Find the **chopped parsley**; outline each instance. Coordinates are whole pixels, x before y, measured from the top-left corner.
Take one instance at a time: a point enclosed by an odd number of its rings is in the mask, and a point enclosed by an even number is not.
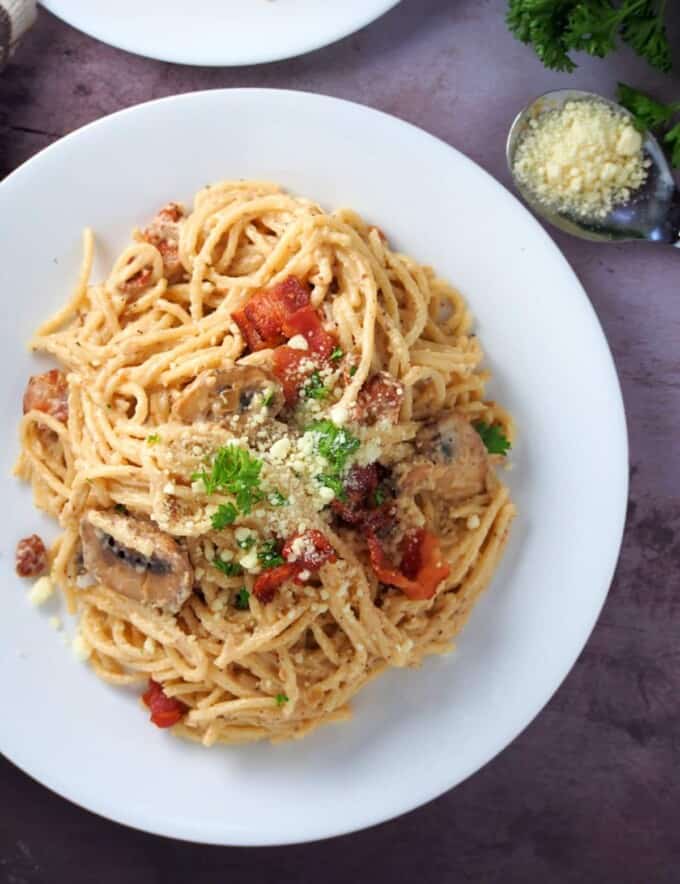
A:
[[[235,576],[239,576],[243,574],[243,569],[241,565],[232,561],[227,561],[216,555],[212,562],[213,566],[222,573],[229,577]]]
[[[617,95],[619,102],[634,115],[637,127],[640,131],[651,130],[663,142],[670,154],[671,163],[675,167],[680,167],[680,121],[671,126],[674,117],[680,112],[680,102],[668,104],[663,104],[655,100],[645,93],[619,82],[618,86]]]
[[[116,503],[114,507],[115,512],[125,515],[129,514],[128,513],[128,510],[126,506],[120,503]]]
[[[329,462],[333,475],[338,475],[344,470],[347,460],[360,447],[360,440],[347,430],[338,426],[328,419],[324,419],[313,422],[305,431],[315,434],[315,449]]]
[[[238,512],[235,506],[231,503],[220,504],[216,512],[212,515],[211,520],[212,527],[216,530],[220,530],[234,523],[238,515]]]
[[[375,506],[379,507],[384,501],[386,496],[384,491],[379,488],[374,491],[373,499]]]
[[[360,446],[360,440],[343,427],[338,426],[328,419],[313,422],[304,432],[314,433],[315,450],[326,459],[329,465],[329,471],[317,476],[317,480],[323,485],[332,489],[338,498],[344,499],[345,495],[342,478],[348,459]]]
[[[344,352],[341,347],[337,346],[333,350],[330,355],[330,359],[333,361],[338,361],[344,356]]]
[[[354,365],[350,367],[349,372],[350,377],[353,377],[356,373],[358,369],[358,366]]]
[[[505,456],[511,447],[511,444],[504,434],[500,426],[496,424],[488,424],[482,421],[474,422],[474,427],[480,436],[487,450],[491,454],[497,454]]]
[[[258,560],[264,569],[270,569],[285,563],[285,560],[281,554],[278,541],[274,539],[270,539],[261,544],[258,551]]]
[[[343,500],[347,498],[342,480],[338,476],[327,474],[320,474],[316,477],[320,484],[333,490],[337,498]]]
[[[209,472],[205,469],[192,475],[192,481],[202,481],[207,494],[212,494],[218,491],[225,491],[235,496],[237,509],[244,514],[251,513],[252,505],[263,498],[259,488],[262,461],[251,456],[247,450],[234,445],[219,448],[216,453]]]
[[[236,595],[235,600],[235,607],[240,610],[249,610],[249,602],[250,594],[245,586],[240,588]]]
[[[239,548],[246,551],[250,549],[255,545],[256,541],[256,535],[252,534],[241,540],[237,540],[237,544]]]
[[[290,701],[287,695],[283,693],[276,694],[276,702],[279,707],[281,707]]]
[[[264,395],[262,399],[262,406],[266,408],[271,405],[274,399],[274,389],[269,389]]]
[[[160,434],[155,433],[147,436],[146,439],[147,444],[152,445],[158,444],[161,440]]]
[[[288,501],[286,497],[278,490],[275,490],[268,495],[268,501],[272,507],[282,507],[287,505]]]
[[[319,372],[318,370],[313,372],[303,389],[304,397],[308,399],[322,400],[328,397],[329,390],[323,383]]]

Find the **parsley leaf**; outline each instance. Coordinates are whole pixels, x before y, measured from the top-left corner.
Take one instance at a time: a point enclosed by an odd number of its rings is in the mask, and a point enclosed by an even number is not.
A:
[[[241,565],[232,561],[227,561],[216,555],[212,562],[213,566],[222,573],[230,577],[243,575],[243,569]]]
[[[330,355],[330,359],[333,361],[339,361],[343,357],[344,353],[341,347],[337,346],[333,349]]]
[[[305,433],[310,432],[315,435],[315,445],[317,452],[327,459],[335,474],[342,472],[348,459],[360,447],[360,440],[344,428],[338,426],[328,419],[323,419],[314,422],[305,429]]]
[[[680,123],[676,123],[664,136],[663,140],[665,145],[669,146],[671,151],[671,162],[674,167],[680,167]]]
[[[287,505],[288,501],[286,497],[278,490],[275,490],[268,495],[268,501],[272,507],[282,507]]]
[[[235,607],[240,610],[249,610],[249,602],[250,594],[245,586],[240,588],[236,595],[235,600]]]
[[[288,696],[283,693],[276,694],[276,702],[279,707],[281,707],[286,704],[289,700]]]
[[[147,444],[154,445],[160,442],[161,438],[159,434],[155,433],[147,436],[146,439]]]
[[[310,399],[321,400],[326,399],[329,393],[328,388],[324,385],[318,370],[312,373],[309,379],[303,388],[304,398]]]
[[[384,501],[386,497],[385,492],[379,488],[375,490],[373,497],[374,505],[379,507]]]
[[[500,426],[496,424],[488,424],[482,421],[474,422],[474,427],[482,439],[488,452],[492,454],[497,454],[505,456],[512,445],[505,436]]]
[[[662,126],[668,122],[680,105],[665,105],[653,99],[648,95],[619,81],[617,88],[617,100],[633,114],[640,128],[653,130]]]
[[[262,406],[266,408],[273,402],[274,398],[274,389],[269,389],[262,399]]]
[[[246,551],[250,549],[255,545],[256,541],[256,535],[252,534],[241,540],[237,540],[237,546],[242,549]]]
[[[349,372],[350,377],[353,377],[356,373],[358,369],[358,366],[354,365],[350,367]]]
[[[231,502],[227,504],[220,504],[216,512],[212,515],[211,520],[212,527],[216,530],[220,530],[234,523],[238,515],[238,512],[236,508]]]
[[[126,515],[128,514],[128,510],[126,506],[124,504],[120,503],[116,503],[114,507],[114,510],[118,513]]]
[[[269,569],[285,563],[285,560],[281,554],[278,541],[273,538],[262,543],[258,551],[258,560],[264,569]]]
[[[345,500],[347,495],[346,494],[342,480],[336,476],[328,474],[319,474],[316,478],[320,483],[320,484],[333,490],[337,498],[341,500]]]
[[[680,101],[666,105],[655,100],[645,93],[635,89],[623,83],[619,83],[617,93],[618,101],[634,115],[638,128],[642,130],[649,129],[655,132],[669,150],[671,164],[675,167],[680,167],[680,122],[668,129],[673,117],[680,111]]]
[[[204,469],[192,475],[192,481],[202,480],[207,494],[212,494],[219,490],[229,492],[235,496],[238,509],[245,514],[250,513],[253,504],[262,499],[262,494],[259,490],[260,476],[262,461],[251,456],[247,450],[234,445],[219,448],[216,453],[209,472]]]
[[[603,57],[616,49],[620,38],[652,65],[665,72],[671,68],[671,55],[666,29],[666,0],[509,0],[506,21],[510,30],[520,41],[531,46],[545,66],[570,73],[576,66],[569,53],[573,51],[584,51],[594,56]]]

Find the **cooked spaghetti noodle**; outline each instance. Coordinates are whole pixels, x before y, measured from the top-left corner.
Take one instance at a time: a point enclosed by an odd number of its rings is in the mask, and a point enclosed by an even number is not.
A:
[[[190,214],[171,203],[124,249],[104,283],[90,283],[94,238],[86,231],[84,265],[72,299],[32,339],[31,348],[54,355],[63,369],[32,378],[25,396],[17,474],[32,483],[36,505],[58,519],[62,532],[50,552],[50,577],[64,592],[97,675],[114,684],[150,682],[144,697],[155,723],[205,743],[294,738],[347,714],[348,703],[367,681],[388,666],[416,665],[427,655],[446,651],[497,567],[515,510],[494,468],[510,445],[512,423],[503,408],[485,398],[481,345],[471,332],[472,318],[460,294],[415,260],[391,250],[383,233],[346,209],[331,214],[266,182],[225,182],[199,191]]]

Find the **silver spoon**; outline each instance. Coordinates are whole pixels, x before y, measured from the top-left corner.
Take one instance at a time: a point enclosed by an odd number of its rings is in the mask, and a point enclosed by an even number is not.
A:
[[[594,241],[610,241],[643,240],[680,246],[680,196],[664,153],[656,138],[648,131],[643,133],[643,150],[651,163],[646,181],[632,196],[629,202],[615,207],[605,218],[591,221],[558,211],[538,201],[528,189],[517,180],[513,170],[515,151],[530,121],[546,111],[558,109],[569,100],[593,99],[603,102],[616,111],[633,119],[632,115],[623,107],[594,93],[568,89],[549,92],[532,101],[516,117],[509,131],[506,148],[507,162],[516,187],[524,199],[534,211],[560,229],[581,238]]]

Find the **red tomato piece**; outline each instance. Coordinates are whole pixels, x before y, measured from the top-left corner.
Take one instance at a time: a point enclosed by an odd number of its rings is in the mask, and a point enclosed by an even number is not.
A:
[[[323,533],[315,529],[310,529],[302,533],[294,535],[287,540],[283,547],[282,552],[283,557],[288,560],[293,558],[294,564],[301,570],[317,570],[324,564],[328,562],[332,563],[337,561],[337,555],[333,547]],[[299,553],[294,553],[294,546],[302,548]],[[296,541],[303,541],[297,544]]]
[[[285,563],[268,570],[258,576],[254,584],[253,593],[258,600],[264,604],[270,603],[273,599],[277,590],[287,581],[293,578],[298,573],[299,567],[294,563]]]
[[[161,685],[149,678],[149,684],[147,690],[142,696],[142,700],[151,712],[150,721],[160,728],[168,728],[180,721],[186,710],[186,706],[178,700],[166,696]]]
[[[406,534],[402,548],[402,562],[400,571],[393,567],[387,558],[378,538],[373,534],[368,536],[369,554],[374,572],[381,582],[402,589],[411,600],[421,600],[431,598],[435,593],[438,586],[450,573],[450,565],[443,561],[437,537],[421,529]]]

